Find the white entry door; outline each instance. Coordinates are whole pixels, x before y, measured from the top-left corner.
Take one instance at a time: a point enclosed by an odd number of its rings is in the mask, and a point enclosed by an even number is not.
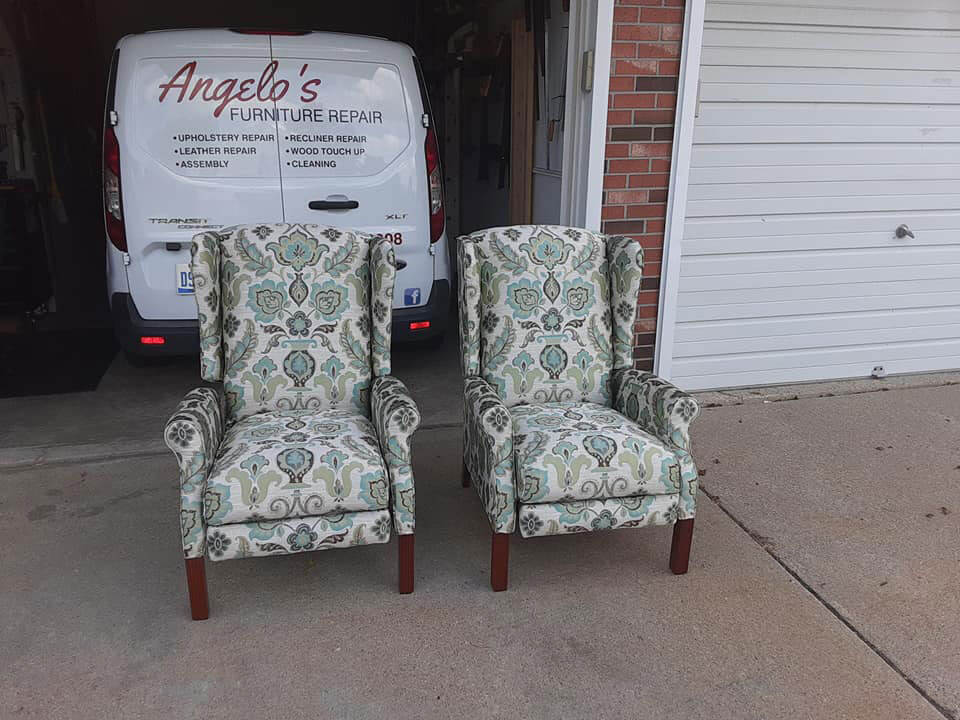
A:
[[[675,317],[668,357],[669,377],[683,388],[706,389],[960,368],[960,4],[955,0],[771,0],[757,3],[707,0],[697,105],[677,291],[667,317]]]

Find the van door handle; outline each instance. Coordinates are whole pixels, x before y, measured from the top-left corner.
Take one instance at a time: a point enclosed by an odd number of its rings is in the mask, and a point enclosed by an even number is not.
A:
[[[308,202],[308,207],[312,210],[351,210],[359,207],[358,201],[354,200],[316,200]]]
[[[401,270],[408,266],[406,261],[400,259],[396,259],[395,261],[396,267],[397,270]]]

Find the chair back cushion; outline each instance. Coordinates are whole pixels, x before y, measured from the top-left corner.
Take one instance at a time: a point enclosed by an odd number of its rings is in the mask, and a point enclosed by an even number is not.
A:
[[[310,411],[351,406],[369,417],[369,387],[373,376],[390,373],[390,323],[395,263],[389,242],[371,235],[325,226],[293,224],[238,225],[194,237],[192,263],[200,323],[202,376],[208,380],[223,380],[228,422],[263,411]]]
[[[516,226],[485,230],[460,239],[462,353],[465,374],[478,374],[495,387],[507,406],[523,403],[574,401],[610,405],[610,377],[614,364],[612,341],[611,309],[606,236],[584,230],[554,226]]]

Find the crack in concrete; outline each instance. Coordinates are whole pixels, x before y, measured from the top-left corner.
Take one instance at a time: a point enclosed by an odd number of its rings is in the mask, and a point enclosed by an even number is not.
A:
[[[775,552],[775,544],[767,538],[756,533],[749,528],[726,507],[721,500],[710,493],[701,484],[700,489],[726,515],[814,598],[911,687],[938,712],[947,720],[960,720],[958,716],[935,699],[903,670],[895,661],[867,637],[829,601],[808,583]]]

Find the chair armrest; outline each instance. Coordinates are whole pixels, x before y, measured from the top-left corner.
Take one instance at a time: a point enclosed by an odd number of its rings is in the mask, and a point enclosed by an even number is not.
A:
[[[421,421],[421,415],[406,386],[396,377],[384,375],[374,379],[371,389],[371,413],[389,475],[391,506],[394,526],[398,534],[413,534],[415,529],[415,491],[411,460],[411,440]]]
[[[186,558],[202,557],[205,549],[204,514],[204,494],[206,478],[217,455],[223,435],[224,412],[222,395],[214,388],[202,387],[189,391],[166,424],[164,435],[167,446],[171,449],[177,458],[180,475],[180,519],[184,554]]]
[[[514,456],[512,418],[510,412],[492,386],[480,377],[472,376],[465,379],[464,463],[484,504],[493,530],[498,533],[512,533],[516,524],[516,493],[514,481]]]
[[[700,406],[692,396],[652,373],[633,369],[623,369],[615,374],[615,409],[639,424],[643,428],[660,439],[676,447],[686,450],[690,448],[689,427],[700,414]]]

